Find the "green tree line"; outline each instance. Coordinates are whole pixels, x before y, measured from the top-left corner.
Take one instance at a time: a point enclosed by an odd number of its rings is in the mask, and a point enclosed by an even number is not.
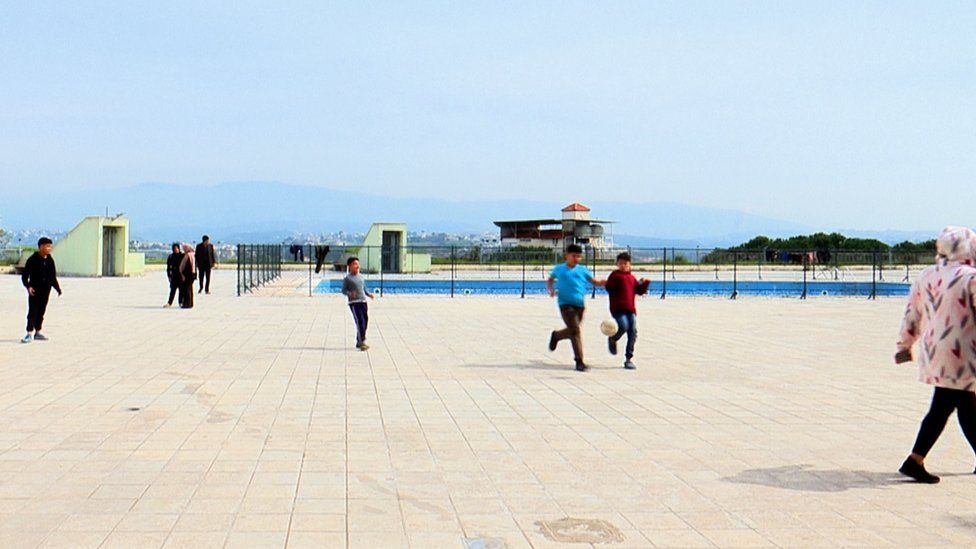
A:
[[[742,244],[728,248],[728,251],[761,250],[799,250],[861,251],[866,252],[871,251],[921,252],[935,251],[935,240],[920,242],[904,241],[893,246],[876,239],[871,239],[848,237],[839,233],[827,233],[819,232],[809,235],[798,235],[786,238],[772,238],[765,236],[758,236]]]

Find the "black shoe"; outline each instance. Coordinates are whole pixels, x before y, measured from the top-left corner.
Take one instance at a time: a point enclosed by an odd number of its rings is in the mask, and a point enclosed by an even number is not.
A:
[[[905,460],[905,461],[899,470],[900,473],[911,478],[920,483],[931,484],[936,484],[940,482],[940,477],[928,473],[924,466],[910,457]]]
[[[615,341],[612,337],[608,337],[608,348],[611,355],[617,355],[618,350],[617,347],[617,341]]]
[[[553,331],[550,338],[549,345],[549,350],[551,351],[555,351],[557,347],[558,342],[556,338],[556,333],[557,332]]]
[[[575,368],[577,371],[584,372],[588,370],[589,368],[586,364],[581,361],[577,361],[576,364]]]

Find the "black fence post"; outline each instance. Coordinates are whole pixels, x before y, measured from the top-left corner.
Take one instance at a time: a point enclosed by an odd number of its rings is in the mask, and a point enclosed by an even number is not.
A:
[[[667,247],[663,248],[662,269],[662,290],[661,299],[665,299],[667,294]]]
[[[766,249],[764,248],[761,253],[757,262],[758,270],[758,280],[763,281],[762,274],[762,266],[766,256]]]
[[[737,289],[737,272],[738,252],[733,250],[733,290],[730,299],[734,300],[737,299],[738,292]]]
[[[676,252],[674,247],[672,247],[671,253],[672,257],[671,268],[671,276],[672,280],[675,280],[675,270],[677,261],[676,260]]]
[[[451,248],[451,282],[450,295],[453,299],[455,293],[456,259],[456,251],[454,245]]]
[[[872,255],[872,289],[868,300],[872,300],[876,299],[877,293],[877,275],[876,271],[878,259],[878,254],[876,250]]]
[[[240,297],[241,293],[241,251],[242,245],[238,243],[236,253],[236,264],[237,286],[237,296]]]
[[[804,251],[802,260],[803,270],[803,279],[802,292],[800,297],[801,301],[807,299],[808,293],[807,271],[808,259],[808,254]]]
[[[591,251],[592,259],[592,274],[594,278],[596,278],[597,268],[597,256],[596,258],[597,251],[595,247],[590,247]],[[591,285],[591,299],[595,298],[596,290],[596,285]]]
[[[522,257],[522,269],[521,292],[521,298],[525,299],[526,281],[526,250],[523,249],[521,253]]]
[[[382,298],[384,294],[384,268],[382,256],[383,252],[381,247],[380,254],[380,264],[379,268],[380,280],[380,297]]]

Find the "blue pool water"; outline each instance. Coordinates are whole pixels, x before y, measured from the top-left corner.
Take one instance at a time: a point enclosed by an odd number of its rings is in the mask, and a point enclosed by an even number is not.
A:
[[[429,294],[450,295],[452,290],[451,280],[413,279],[387,279],[382,281],[382,293],[391,295],[404,294]],[[520,280],[454,280],[453,291],[455,295],[521,295],[523,284]],[[766,296],[799,297],[803,290],[803,283],[787,281],[740,281],[737,286],[738,294],[745,296]],[[677,295],[718,296],[731,296],[734,284],[730,281],[667,281],[667,293]],[[807,282],[808,297],[831,296],[870,296],[872,286],[870,282],[817,282]],[[904,283],[878,282],[876,286],[878,296],[908,296],[910,286]],[[315,293],[341,293],[342,280],[337,279],[321,280],[315,289]],[[545,281],[540,280],[524,282],[526,295],[544,295],[546,291]],[[661,281],[652,281],[648,295],[661,295],[664,286]],[[380,289],[380,280],[371,277],[367,282],[370,289],[375,292]],[[597,293],[603,293],[604,289],[598,289]]]

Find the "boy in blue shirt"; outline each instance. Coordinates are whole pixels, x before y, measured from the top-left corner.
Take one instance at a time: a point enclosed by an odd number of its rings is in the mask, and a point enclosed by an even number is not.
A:
[[[582,256],[582,249],[579,245],[571,244],[566,248],[565,262],[554,267],[547,281],[547,289],[551,297],[558,296],[557,301],[566,328],[551,333],[549,347],[553,352],[562,339],[571,339],[577,371],[584,371],[588,369],[583,360],[582,336],[580,327],[585,309],[585,295],[589,284],[604,286],[606,281],[595,279],[590,271],[580,263]]]

